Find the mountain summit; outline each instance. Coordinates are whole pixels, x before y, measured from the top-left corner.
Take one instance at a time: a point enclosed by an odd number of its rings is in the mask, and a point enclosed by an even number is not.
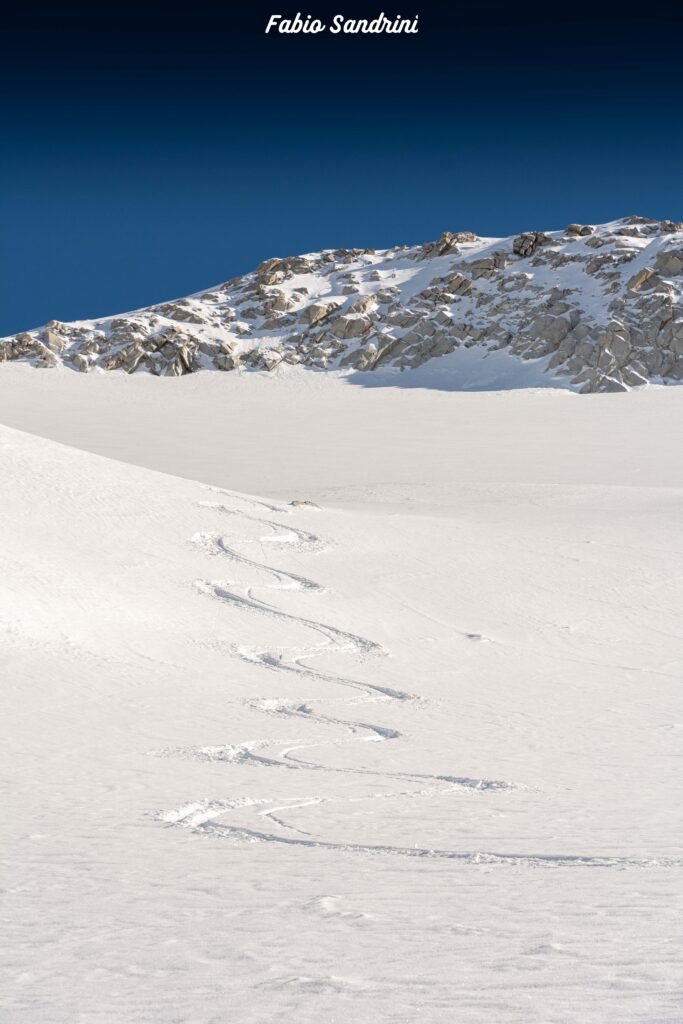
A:
[[[571,224],[563,231],[528,231],[509,238],[481,238],[468,231],[445,232],[434,242],[385,250],[343,249],[263,261],[254,271],[198,294],[113,317],[66,324],[53,320],[40,328],[0,340],[0,361],[22,359],[42,368],[60,364],[77,370],[144,370],[159,375],[181,375],[199,370],[272,369],[283,363],[342,370],[371,371],[380,366],[408,370],[461,348],[479,346],[484,353],[502,348],[522,360],[543,360],[542,368],[560,384],[585,392],[623,390],[652,381],[672,383],[683,381],[683,224],[633,216],[599,226]]]

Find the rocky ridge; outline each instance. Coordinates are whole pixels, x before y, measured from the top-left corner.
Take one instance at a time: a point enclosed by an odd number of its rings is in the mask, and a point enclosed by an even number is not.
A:
[[[62,365],[84,372],[94,370],[146,371],[159,375],[181,375],[199,370],[272,369],[284,363],[326,369],[370,371],[382,366],[409,369],[463,347],[481,346],[486,351],[505,349],[522,360],[545,360],[544,370],[581,392],[626,390],[650,381],[673,383],[683,381],[683,224],[632,216],[600,226],[571,224],[563,231],[528,231],[511,238],[480,238],[468,231],[445,232],[434,242],[385,250],[352,249],[265,260],[252,272],[198,294],[118,316],[70,323],[50,321],[43,327],[0,339],[0,361],[21,359],[41,368]]]

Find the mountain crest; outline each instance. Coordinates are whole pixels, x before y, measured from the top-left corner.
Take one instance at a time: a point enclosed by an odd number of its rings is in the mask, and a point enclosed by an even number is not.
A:
[[[467,230],[446,231],[435,241],[385,250],[343,249],[265,260],[252,272],[198,294],[117,316],[66,324],[54,320],[39,328],[0,340],[0,361],[21,359],[42,368],[61,364],[76,370],[146,371],[159,375],[181,375],[199,370],[272,369],[284,363],[327,369],[368,371],[387,366],[405,371],[464,347],[480,346],[484,352],[503,349],[522,360],[545,360],[543,368],[561,384],[584,392],[626,389],[652,381],[674,383],[683,380],[683,223],[632,216],[600,226],[571,224],[563,231],[530,230],[509,238],[481,238]]]

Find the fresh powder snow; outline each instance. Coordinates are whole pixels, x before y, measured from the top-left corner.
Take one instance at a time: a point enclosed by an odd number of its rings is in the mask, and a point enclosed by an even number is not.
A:
[[[623,394],[582,395],[509,374],[501,351],[495,369],[468,362],[470,390],[437,361],[398,374],[378,369],[357,379],[293,366],[248,374],[198,374],[169,379],[5,365],[0,371],[0,616],[4,688],[3,1019],[13,1024],[196,1024],[336,1021],[444,1024],[672,1024],[681,1020],[681,734],[681,389],[651,386]]]

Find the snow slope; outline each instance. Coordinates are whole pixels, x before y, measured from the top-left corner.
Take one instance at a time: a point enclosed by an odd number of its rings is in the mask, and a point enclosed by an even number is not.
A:
[[[649,487],[627,461],[610,484],[600,483],[590,447],[561,480],[503,482],[437,462],[441,481],[418,477],[426,449],[403,453],[403,478],[355,480],[314,509],[161,474],[0,427],[0,623],[7,726],[3,746],[4,1019],[12,1024],[145,1024],[340,1020],[480,1024],[672,1024],[681,1020],[681,788],[680,487],[662,486],[672,465],[651,416]],[[655,391],[625,396],[526,395],[530,405],[588,402],[617,463],[622,438],[609,430],[615,402],[670,397]],[[252,473],[273,474],[270,430],[253,420]],[[569,429],[545,459],[560,466],[572,439]],[[374,405],[387,392],[346,388]]]
[[[56,321],[0,341],[0,361],[26,361],[40,367],[66,366],[76,370],[143,370],[158,375],[182,376],[198,370],[273,369],[284,364],[353,372],[392,368],[395,375],[447,357],[455,387],[498,388],[501,377],[514,377],[517,386],[537,385],[541,381],[586,392],[624,391],[650,381],[674,384],[683,380],[683,224],[632,215],[604,225],[570,225],[563,231],[525,232],[514,238],[481,238],[468,231],[445,232],[434,242],[379,251],[367,249],[338,250],[265,260],[253,272],[188,297],[117,316],[66,324]]]
[[[683,417],[683,389],[654,386],[625,393],[584,396],[553,388],[464,393],[450,388],[452,380],[436,361],[408,374],[387,376],[380,370],[358,375],[354,382],[334,372],[317,373],[294,367],[267,373],[194,374],[180,378],[157,378],[147,374],[75,374],[61,368],[43,374],[22,363],[0,366],[0,423],[110,457],[221,486],[278,497],[319,497],[337,502],[366,488],[378,495],[386,484],[429,485],[524,483],[683,486],[680,436]]]

